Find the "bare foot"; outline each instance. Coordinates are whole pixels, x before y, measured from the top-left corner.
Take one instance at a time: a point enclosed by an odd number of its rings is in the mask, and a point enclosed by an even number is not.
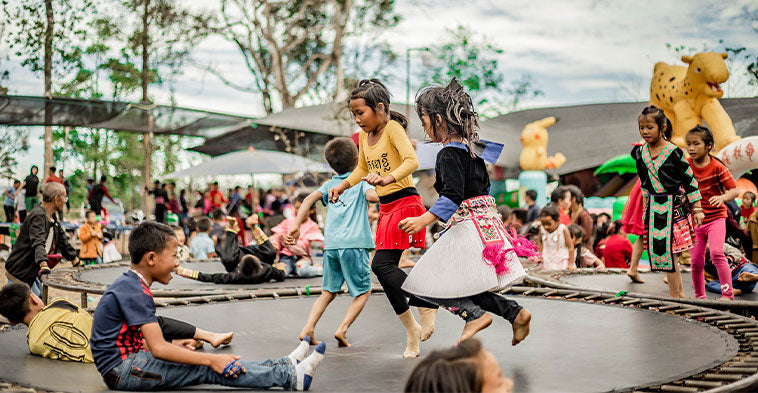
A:
[[[473,337],[477,332],[482,330],[488,327],[492,322],[492,317],[488,313],[484,313],[482,316],[466,324],[460,337],[457,341],[456,345],[469,338]]]
[[[528,335],[530,330],[531,314],[528,310],[522,309],[519,313],[517,317],[512,325],[513,334],[512,345],[514,346],[524,340]]]
[[[742,293],[741,289],[733,289],[733,295],[736,296],[740,296]]]
[[[666,284],[668,284],[668,278],[666,277],[664,277],[663,282]]]
[[[434,331],[435,325],[435,320],[438,309],[432,308],[418,307],[419,314],[420,318],[420,323],[422,331],[421,337],[421,341],[425,341],[429,339],[432,335]]]
[[[300,332],[299,339],[300,341],[304,340],[307,335],[310,339],[309,345],[317,345],[321,343],[315,339],[314,336],[313,331],[304,331],[306,330]]]
[[[422,329],[420,325],[416,323],[414,327],[411,331],[406,330],[407,336],[407,346],[403,354],[403,358],[415,358],[419,356],[419,347],[421,336]]]
[[[630,278],[633,283],[644,283],[644,280],[642,280],[639,274],[639,272],[634,272],[634,274],[630,273],[632,272],[627,272],[627,276]]]
[[[334,337],[337,341],[338,343],[338,347],[350,347],[351,345],[348,341],[346,337],[346,331],[339,331],[335,332]]]
[[[721,295],[720,300],[725,301],[732,301],[733,299],[729,297],[725,296],[722,296]]]
[[[215,348],[217,348],[222,345],[229,345],[233,338],[233,332],[228,332],[226,333],[212,333],[210,338],[211,339],[207,341]]]

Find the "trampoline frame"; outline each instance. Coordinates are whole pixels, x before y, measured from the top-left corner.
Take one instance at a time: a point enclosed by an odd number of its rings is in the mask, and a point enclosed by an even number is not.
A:
[[[528,272],[525,282],[538,287],[544,287],[578,291],[579,290],[583,291],[588,290],[607,295],[615,295],[617,292],[602,289],[585,287],[570,283],[561,280],[562,277],[573,275],[592,275],[615,274],[626,274],[627,269],[610,268],[605,271],[584,268],[571,271],[567,270],[547,271],[539,271],[533,270]],[[625,291],[626,295],[642,298],[681,303],[692,305],[727,311],[747,316],[755,316],[758,312],[758,301],[747,301],[743,300],[723,301],[715,299],[675,298],[645,293]]]
[[[674,316],[708,324],[722,330],[736,339],[740,347],[735,356],[723,363],[703,371],[658,385],[634,387],[630,389],[636,392],[679,392],[692,393],[705,391],[713,393],[755,391],[758,386],[758,321],[725,311],[663,299],[655,299],[634,294],[615,294],[605,291],[528,287],[513,287],[500,293],[508,295],[526,296],[604,304],[610,306],[635,308],[667,313]],[[178,307],[263,298],[282,299],[321,294],[321,288],[313,288],[306,293],[305,288],[273,288],[257,290],[229,291],[222,294],[208,294],[178,298],[156,300],[156,307]],[[381,287],[373,289],[381,293]],[[12,381],[2,381],[11,383],[16,384]]]

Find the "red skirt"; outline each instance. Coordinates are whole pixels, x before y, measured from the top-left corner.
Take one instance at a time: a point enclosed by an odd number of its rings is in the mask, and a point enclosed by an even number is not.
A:
[[[399,222],[406,218],[420,216],[426,212],[419,195],[411,195],[386,204],[380,204],[378,225],[376,235],[376,249],[407,249],[412,247],[425,249],[425,242],[426,228],[413,235],[410,235],[398,228]]]
[[[624,233],[640,236],[644,233],[644,225],[643,220],[644,210],[640,180],[638,179],[635,183],[632,189],[625,205],[620,219]]]

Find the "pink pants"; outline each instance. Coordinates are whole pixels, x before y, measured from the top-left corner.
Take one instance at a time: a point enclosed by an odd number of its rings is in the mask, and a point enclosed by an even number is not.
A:
[[[720,218],[705,224],[701,225],[695,229],[695,233],[696,239],[694,247],[691,251],[691,272],[695,295],[696,298],[701,299],[707,298],[705,292],[705,283],[704,270],[706,241],[709,248],[711,259],[718,273],[722,295],[733,299],[731,270],[730,269],[723,251],[726,233],[725,222],[725,218]]]

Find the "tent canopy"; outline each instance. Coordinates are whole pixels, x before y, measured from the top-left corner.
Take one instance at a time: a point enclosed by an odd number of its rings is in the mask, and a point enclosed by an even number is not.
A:
[[[171,173],[164,177],[169,178],[175,178],[201,176],[228,175],[272,173],[277,174],[285,174],[301,172],[330,172],[329,167],[324,164],[299,156],[278,151],[260,150],[250,148],[222,155],[190,168]]]
[[[211,137],[221,135],[240,128],[254,126],[254,119],[249,117],[230,115],[213,112],[170,106],[112,101],[90,100],[58,97],[50,98],[36,96],[0,95],[0,124],[15,126],[64,126],[101,128],[144,133],[151,131],[150,123],[152,120],[152,131],[157,134],[173,134],[190,136]]]

